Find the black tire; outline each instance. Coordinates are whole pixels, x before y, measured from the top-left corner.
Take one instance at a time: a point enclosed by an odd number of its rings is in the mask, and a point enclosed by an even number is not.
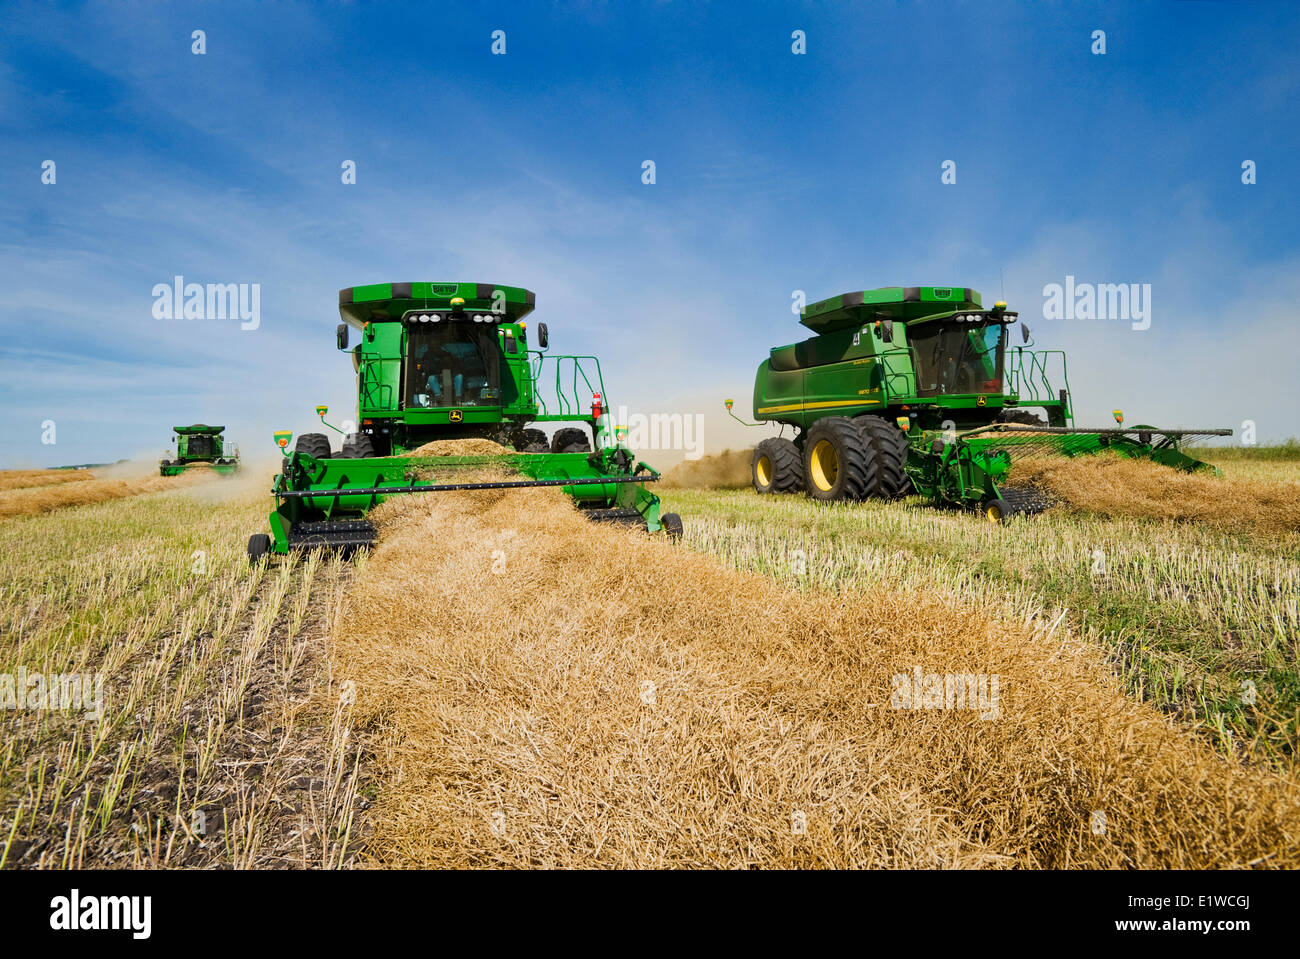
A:
[[[590,442],[585,431],[579,428],[568,427],[557,430],[551,440],[551,452],[558,453],[590,452],[591,448]]]
[[[1015,508],[1004,499],[996,499],[986,502],[982,508],[985,518],[990,522],[1001,524],[1005,524],[1010,517],[1015,513]]]
[[[670,539],[675,540],[681,539],[684,531],[684,525],[680,516],[675,513],[667,513],[660,516],[660,523],[663,528],[663,532],[667,534]]]
[[[878,483],[875,451],[867,434],[852,419],[833,415],[817,421],[807,432],[802,456],[805,490],[810,497],[823,501],[862,500],[869,496]]]
[[[549,453],[550,447],[546,434],[542,430],[535,428],[526,428],[515,434],[512,438],[514,447],[517,451],[527,453]]]
[[[318,433],[305,433],[298,437],[295,444],[295,452],[304,453],[316,459],[330,458],[332,454],[328,436]]]
[[[877,470],[877,484],[871,495],[883,498],[895,498],[911,492],[912,484],[904,469],[908,455],[908,443],[906,435],[897,425],[881,417],[869,414],[858,416],[854,420],[869,438],[876,456]]]
[[[368,434],[354,433],[345,437],[339,457],[344,458],[370,458],[376,456],[376,454],[372,440]]]
[[[997,422],[1004,423],[1038,426],[1047,426],[1047,420],[1024,409],[1003,409],[997,418]]]
[[[271,546],[271,539],[269,535],[265,534],[254,534],[249,538],[247,549],[250,563],[255,563],[264,556],[270,552]]]
[[[798,449],[791,440],[782,438],[769,438],[760,442],[754,451],[751,461],[751,477],[754,489],[761,494],[799,492],[803,487],[803,467]]]

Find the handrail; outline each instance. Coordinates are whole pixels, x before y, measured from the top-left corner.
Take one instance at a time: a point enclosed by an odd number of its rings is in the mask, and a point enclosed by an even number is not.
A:
[[[584,385],[588,394],[600,393],[605,407],[609,408],[609,399],[605,392],[602,372],[599,359],[592,355],[549,354],[530,349],[530,362],[534,391],[534,401],[542,415],[552,415],[545,396],[539,390],[547,360],[552,360],[555,367],[555,398],[556,414],[579,416],[584,408],[583,402],[579,397],[579,380]],[[566,360],[570,365],[572,375],[571,392],[566,392],[565,385]],[[594,371],[584,367],[584,360],[594,365]]]
[[[579,385],[585,385],[588,395],[600,392],[607,409],[610,402],[605,393],[602,371],[598,357],[590,355],[544,354],[536,350],[529,350],[533,397],[543,415],[553,412],[540,390],[548,360],[555,366],[554,397],[555,411],[562,415],[580,416],[586,405],[579,395]],[[385,358],[381,353],[361,353],[360,358],[360,379],[359,390],[362,409],[395,409],[392,399],[394,386],[383,381],[380,364]],[[565,380],[570,380],[567,390]]]
[[[1068,389],[1068,372],[1066,354],[1060,350],[1028,350],[1023,347],[1018,347],[1008,352],[1005,365],[1008,392],[1019,394],[1022,403],[1049,402],[1058,400],[1057,390],[1053,385],[1048,366],[1052,357],[1059,357],[1062,385]]]

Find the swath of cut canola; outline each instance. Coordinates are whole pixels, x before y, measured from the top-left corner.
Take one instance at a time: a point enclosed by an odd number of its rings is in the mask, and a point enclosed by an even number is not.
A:
[[[587,524],[558,490],[530,489],[395,500],[375,511],[381,537],[344,602],[330,652],[334,676],[356,682],[356,719],[365,727],[375,801],[366,856],[383,866],[1133,867],[1192,868],[1300,865],[1300,795],[1295,778],[1227,762],[1150,708],[1127,699],[1097,653],[1067,633],[995,620],[977,607],[923,591],[799,592],[637,532]],[[899,677],[932,677],[997,677],[996,708],[899,708]]]
[[[1104,455],[1081,458],[1027,458],[1017,461],[1011,473],[1012,483],[1035,486],[1046,491],[1053,501],[1066,508],[1110,516],[1199,523],[1221,529],[1273,533],[1300,532],[1300,486],[1294,482],[1234,479],[1205,472],[1187,473],[1152,462]]]
[[[199,470],[174,477],[96,478],[31,488],[13,489],[0,492],[0,519],[37,514],[69,507],[86,505],[143,494],[188,487],[211,481],[216,478],[212,472]]]

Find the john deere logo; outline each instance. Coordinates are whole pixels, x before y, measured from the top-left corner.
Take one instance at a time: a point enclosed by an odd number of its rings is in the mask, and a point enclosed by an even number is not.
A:
[[[464,417],[463,411],[459,410],[451,410],[449,413],[449,421],[455,423],[462,422]]]
[[[432,293],[437,296],[450,296],[455,294],[458,288],[458,284],[431,284]]]
[[[986,406],[986,398],[983,394],[977,397],[977,406],[982,407]]]
[[[948,299],[951,295],[951,289],[939,289],[937,288],[933,290],[933,294],[936,299]]]

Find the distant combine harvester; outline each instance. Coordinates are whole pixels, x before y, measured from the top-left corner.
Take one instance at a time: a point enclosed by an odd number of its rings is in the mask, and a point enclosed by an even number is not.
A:
[[[211,469],[219,473],[230,474],[237,472],[240,466],[238,449],[233,443],[227,446],[222,435],[226,427],[196,424],[188,426],[175,426],[173,441],[177,449],[173,459],[164,458],[160,463],[160,476],[175,476],[196,468]]]

